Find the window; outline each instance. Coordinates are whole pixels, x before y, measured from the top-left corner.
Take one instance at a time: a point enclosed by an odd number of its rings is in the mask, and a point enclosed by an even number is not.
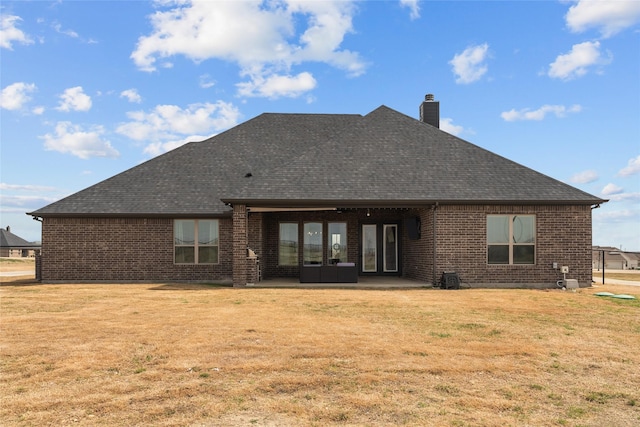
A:
[[[288,266],[294,266],[298,265],[298,223],[280,223],[279,234],[279,265]]]
[[[383,257],[384,261],[383,268],[384,272],[398,272],[398,255],[397,232],[397,225],[393,224],[384,224],[383,229],[384,242],[383,247]]]
[[[340,262],[348,262],[347,245],[347,224],[342,222],[340,223],[328,223],[328,258],[330,264],[336,264]]]
[[[373,224],[363,224],[362,229],[362,272],[377,272],[377,225]]]
[[[487,218],[487,259],[489,264],[535,264],[535,215],[489,215]]]
[[[303,258],[303,265],[322,265],[323,257],[323,238],[322,234],[323,224],[321,223],[312,222],[304,224],[304,235]]]
[[[217,264],[219,257],[219,245],[218,220],[174,220],[174,259],[176,264]]]

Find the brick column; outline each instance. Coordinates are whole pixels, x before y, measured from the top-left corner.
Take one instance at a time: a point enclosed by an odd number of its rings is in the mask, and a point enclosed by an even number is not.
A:
[[[234,205],[233,210],[233,287],[245,287],[247,282],[247,224],[246,205]]]

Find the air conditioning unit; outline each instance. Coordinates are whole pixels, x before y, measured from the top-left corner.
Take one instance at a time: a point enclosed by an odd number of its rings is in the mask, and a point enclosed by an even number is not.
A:
[[[443,272],[440,282],[440,289],[460,289],[460,278],[456,272]]]

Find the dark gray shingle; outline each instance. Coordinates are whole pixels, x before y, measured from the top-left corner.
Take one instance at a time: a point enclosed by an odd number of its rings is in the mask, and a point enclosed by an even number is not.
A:
[[[36,216],[97,215],[226,215],[231,211],[222,201],[249,201],[266,204],[285,203],[293,206],[312,203],[358,204],[362,203],[417,204],[434,202],[557,203],[596,204],[603,200],[511,161],[386,107],[382,106],[365,116],[337,114],[263,114],[205,141],[190,143],[31,213]]]

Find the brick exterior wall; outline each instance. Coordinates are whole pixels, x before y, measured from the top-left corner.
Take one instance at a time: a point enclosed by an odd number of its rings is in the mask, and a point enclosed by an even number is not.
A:
[[[412,240],[408,238],[406,231],[403,234],[404,249],[403,266],[403,275],[408,278],[423,282],[434,283],[434,243],[433,228],[434,208],[417,210],[408,213],[408,217],[419,217],[421,226],[421,237],[417,240]]]
[[[219,219],[219,265],[174,264],[173,229],[173,219],[169,218],[44,218],[42,226],[42,246],[41,273],[43,282],[77,282],[81,281],[126,282],[196,281],[203,282],[230,282],[232,271],[231,219],[225,218]]]
[[[238,204],[233,206],[233,218],[232,239],[233,257],[232,261],[233,269],[233,287],[242,287],[246,286],[247,280],[247,266],[248,232],[247,211],[245,205]]]
[[[41,273],[44,282],[104,281],[228,281],[239,287],[258,282],[260,278],[299,277],[299,266],[278,266],[279,222],[298,222],[299,240],[299,265],[302,261],[303,222],[323,222],[325,240],[328,222],[347,222],[348,260],[360,268],[361,224],[366,223],[397,223],[399,232],[400,275],[426,283],[434,283],[445,270],[457,272],[463,282],[475,287],[554,287],[556,281],[562,279],[559,269],[552,269],[553,262],[570,267],[568,278],[577,279],[582,287],[591,284],[591,206],[555,206],[443,205],[421,209],[371,209],[368,217],[366,208],[341,212],[332,211],[251,213],[242,205],[235,205],[232,218],[219,218],[220,244],[219,248],[220,262],[216,265],[180,265],[173,262],[173,218],[47,218],[43,219]],[[536,263],[532,265],[488,265],[486,259],[486,218],[488,214],[536,215]],[[421,239],[409,240],[404,220],[411,217],[420,217]],[[248,258],[248,247],[256,253],[257,260]],[[329,255],[324,251],[324,264]]]
[[[559,269],[553,269],[553,263],[557,262],[558,266],[567,265],[571,271],[566,278],[577,279],[581,286],[589,286],[591,282],[591,251],[592,239],[590,206],[501,206],[497,205],[477,206],[439,206],[436,212],[436,253],[438,274],[444,271],[454,271],[458,273],[462,281],[478,287],[496,286],[541,287],[554,287],[557,280],[563,279]],[[534,265],[488,265],[486,259],[486,218],[488,214],[536,215],[536,261]]]

